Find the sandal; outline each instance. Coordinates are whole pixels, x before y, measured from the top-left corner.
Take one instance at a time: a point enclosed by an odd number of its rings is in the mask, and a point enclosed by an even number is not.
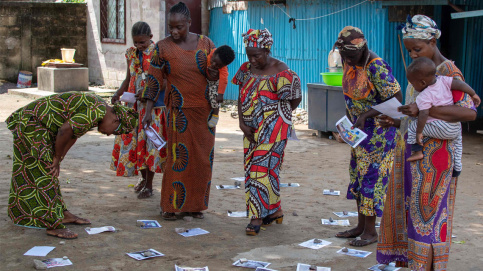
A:
[[[134,188],[135,193],[136,192],[140,192],[144,188],[146,184],[146,180],[143,178],[139,178],[139,179]]]
[[[139,199],[143,199],[148,198],[152,196],[153,196],[153,190],[148,188],[143,188],[139,193],[137,197]]]
[[[250,223],[250,224],[247,225],[246,230],[246,235],[253,236],[259,235],[258,234],[260,230],[261,226],[262,225],[254,225]]]
[[[62,222],[62,224],[67,225],[71,224],[76,225],[91,225],[91,222],[87,219],[82,218],[78,217],[76,217],[74,221],[68,222]]]
[[[273,218],[268,216],[264,218],[263,219],[263,226],[271,226],[271,225],[275,220],[276,224],[282,224],[284,215],[280,215],[282,216],[274,217]]]
[[[73,232],[66,228],[62,229],[52,230],[57,232],[51,232],[50,234],[47,230],[47,235],[57,237],[63,239],[75,239],[79,236],[77,234]]]
[[[201,212],[191,212],[191,216],[194,218],[198,219],[202,219],[204,218],[204,214]]]
[[[359,237],[356,238],[350,242],[349,243],[351,246],[360,247],[366,246],[377,242],[378,241],[378,237],[377,235],[370,239],[363,239]]]
[[[347,231],[337,233],[335,236],[335,237],[340,238],[355,238],[359,236],[360,234],[357,235],[353,233],[354,231],[354,229],[349,229],[351,230],[345,230]]]
[[[176,213],[162,212],[161,211],[161,215],[164,220],[168,220],[172,221],[177,220],[177,218],[175,214]]]

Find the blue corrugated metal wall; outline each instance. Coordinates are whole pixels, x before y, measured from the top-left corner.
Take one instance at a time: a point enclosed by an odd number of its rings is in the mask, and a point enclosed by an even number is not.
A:
[[[230,14],[223,14],[222,8],[211,9],[210,37],[217,46],[226,44],[235,49],[236,59],[229,67],[230,76],[233,76],[242,63],[247,61],[241,35],[250,28],[267,28],[272,33],[274,40],[272,51],[274,57],[283,61],[301,77],[303,88],[303,101],[300,106],[307,109],[307,83],[323,82],[320,73],[326,71],[328,54],[332,47],[340,30],[347,25],[357,26],[363,30],[367,38],[370,49],[386,60],[391,66],[395,75],[404,92],[407,84],[398,36],[400,32],[395,29],[398,23],[388,22],[388,10],[382,7],[381,2],[367,2],[361,5],[321,19],[305,21],[296,21],[297,28],[293,29],[288,17],[277,7],[262,1],[248,2],[248,11],[234,11]],[[483,35],[483,17],[465,19],[473,21],[467,33],[474,38],[468,40],[468,56],[465,67],[465,78],[481,95],[483,90],[483,67],[480,63],[483,59],[482,41]],[[337,0],[287,0],[287,6],[280,5],[291,17],[300,18],[308,18],[322,16],[351,6],[361,2],[360,0],[341,1]],[[238,91],[234,85],[229,84],[225,95],[225,99],[237,99]],[[468,10],[475,10],[477,6],[482,6],[481,2],[474,0],[461,0],[468,5],[472,5]],[[441,7],[435,6],[434,16],[437,23],[441,22]],[[403,53],[407,66],[411,61],[403,46]]]

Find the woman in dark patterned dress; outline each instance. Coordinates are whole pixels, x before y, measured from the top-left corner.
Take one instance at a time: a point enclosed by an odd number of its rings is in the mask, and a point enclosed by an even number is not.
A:
[[[8,214],[15,224],[22,226],[47,229],[47,235],[70,239],[77,238],[77,234],[66,228],[63,224],[70,223],[84,225],[90,224],[89,220],[77,217],[68,211],[61,194],[58,177],[60,170],[60,164],[67,152],[77,139],[94,127],[98,127],[98,131],[106,135],[129,133],[137,124],[137,113],[131,109],[118,105],[110,107],[100,97],[90,93],[72,92],[53,95],[36,100],[12,113],[6,120],[7,126],[13,134],[13,170],[8,205]]]
[[[270,226],[275,220],[278,225],[283,222],[283,214],[280,197],[280,172],[283,160],[284,150],[292,132],[292,110],[296,109],[302,98],[300,79],[297,74],[293,71],[283,62],[270,56],[270,51],[273,41],[271,34],[267,29],[259,30],[250,29],[243,35],[247,56],[250,61],[243,63],[231,82],[240,87],[238,106],[240,127],[244,134],[243,144],[244,151],[245,185],[246,209],[250,222],[246,228],[246,235],[257,235],[261,225]]]
[[[146,114],[143,120],[143,126],[152,123],[151,109],[158,94],[162,90],[163,80],[167,80],[165,99],[167,119],[167,158],[162,182],[161,199],[162,218],[166,220],[176,220],[176,212],[190,213],[194,218],[203,219],[202,211],[208,209],[213,163],[215,135],[215,130],[207,125],[211,115],[211,108],[208,98],[208,86],[206,78],[207,56],[214,48],[213,42],[208,37],[188,32],[191,21],[189,9],[181,1],[170,9],[168,20],[168,28],[171,35],[158,42],[152,57],[147,77],[146,87],[142,97],[147,100],[146,107]]]

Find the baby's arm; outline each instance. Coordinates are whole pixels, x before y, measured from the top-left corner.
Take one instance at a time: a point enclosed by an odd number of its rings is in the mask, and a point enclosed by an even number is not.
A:
[[[422,141],[423,137],[423,131],[429,115],[429,109],[425,109],[427,110],[420,110],[419,113],[417,123],[416,136],[416,140],[417,144],[423,145]]]
[[[473,89],[467,84],[463,81],[455,79],[454,78],[451,85],[451,89],[459,90],[466,93],[470,95],[477,108],[480,105],[481,101],[480,97],[479,97]]]
[[[223,102],[223,98],[228,82],[228,77],[229,75],[227,66],[223,66],[223,67],[219,69],[219,80],[218,91],[217,102],[219,103]]]

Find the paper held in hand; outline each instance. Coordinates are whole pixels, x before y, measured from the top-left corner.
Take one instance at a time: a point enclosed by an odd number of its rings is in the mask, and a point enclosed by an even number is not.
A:
[[[397,108],[403,105],[394,97],[380,104],[371,107],[383,114],[395,119],[397,119],[407,116],[397,111]]]
[[[368,135],[361,130],[357,128],[352,129],[353,124],[351,122],[347,117],[348,116],[344,116],[336,123],[336,127],[342,139],[352,147],[356,148],[367,136]]]
[[[157,150],[161,150],[161,149],[166,143],[163,139],[156,131],[152,126],[150,126],[144,128],[146,134],[150,141],[154,144],[157,149]]]
[[[124,94],[120,97],[120,101],[133,104],[134,103],[136,102],[135,94],[133,93],[128,92],[124,92]]]

